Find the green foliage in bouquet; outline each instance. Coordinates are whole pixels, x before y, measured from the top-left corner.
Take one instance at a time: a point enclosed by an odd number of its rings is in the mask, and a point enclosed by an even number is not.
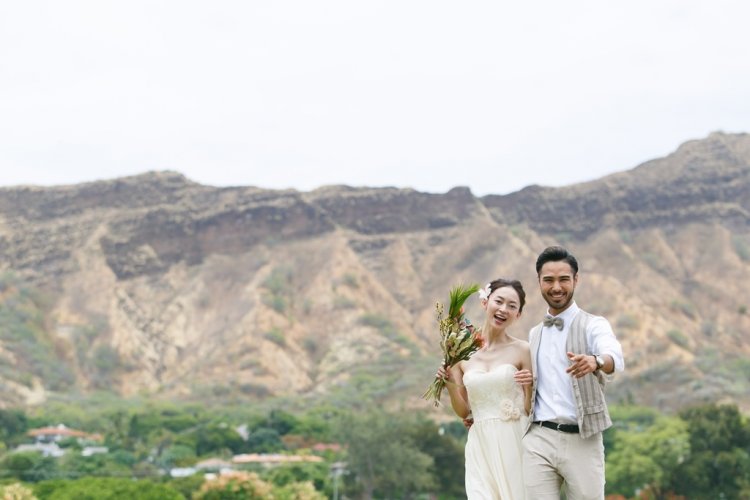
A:
[[[447,317],[443,317],[444,307],[440,302],[436,302],[437,319],[441,338],[440,344],[444,359],[443,366],[447,368],[467,359],[482,346],[483,342],[480,332],[467,322],[464,316],[463,305],[469,297],[478,292],[481,287],[477,284],[466,286],[461,284],[452,288],[449,295],[450,299]],[[423,395],[423,399],[433,399],[435,406],[439,406],[439,400],[446,383],[443,379],[437,377]]]
[[[463,307],[467,299],[479,291],[480,286],[477,284],[473,284],[467,287],[461,284],[451,289],[449,295],[450,298],[449,307],[448,319],[459,321],[463,318]]]

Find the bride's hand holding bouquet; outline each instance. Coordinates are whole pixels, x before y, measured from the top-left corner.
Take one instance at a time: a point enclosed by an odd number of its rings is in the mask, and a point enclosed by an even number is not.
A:
[[[467,360],[473,354],[483,346],[483,340],[480,330],[476,329],[464,316],[463,305],[470,296],[479,291],[479,285],[474,284],[469,286],[459,285],[450,290],[450,301],[448,311],[448,315],[444,317],[444,307],[440,302],[436,303],[437,318],[440,335],[440,345],[443,355],[443,362],[442,367],[435,379],[424,394],[423,398],[433,400],[436,407],[440,404],[440,397],[445,386],[450,367],[461,361]]]

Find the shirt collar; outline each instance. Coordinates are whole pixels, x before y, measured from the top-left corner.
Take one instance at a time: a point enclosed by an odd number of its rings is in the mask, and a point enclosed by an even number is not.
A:
[[[563,319],[566,325],[570,324],[570,321],[576,316],[580,309],[577,305],[575,301],[573,301],[570,306],[561,313],[554,317],[558,317]],[[548,309],[546,314],[550,314],[549,309]]]

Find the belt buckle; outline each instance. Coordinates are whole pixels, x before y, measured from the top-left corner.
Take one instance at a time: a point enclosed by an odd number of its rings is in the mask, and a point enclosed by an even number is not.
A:
[[[556,423],[557,427],[556,426],[556,430],[562,432],[561,427],[564,424],[558,423]]]

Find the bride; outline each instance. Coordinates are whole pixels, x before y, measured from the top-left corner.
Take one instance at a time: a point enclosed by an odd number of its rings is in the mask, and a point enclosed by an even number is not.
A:
[[[531,368],[529,343],[506,334],[506,329],[520,317],[525,301],[525,293],[520,282],[516,280],[496,279],[480,291],[481,303],[487,314],[482,332],[485,339],[485,345],[469,359],[446,369],[440,368],[437,375],[446,379],[452,407],[456,414],[464,420],[473,418],[465,449],[465,483],[467,498],[471,500],[526,500],[522,468],[522,448],[521,441],[530,407],[531,390],[528,385],[522,386],[515,382],[513,376],[516,371]]]

